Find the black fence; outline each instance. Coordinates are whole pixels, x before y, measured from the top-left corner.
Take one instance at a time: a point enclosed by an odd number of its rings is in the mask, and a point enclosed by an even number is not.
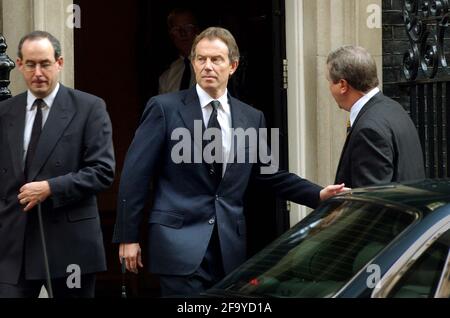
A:
[[[448,129],[448,123],[450,123],[450,81],[445,81],[437,80],[428,82],[413,82],[400,84],[403,88],[407,89],[410,95],[410,114],[417,127],[424,155],[427,176],[431,178],[439,178],[450,177],[450,129]]]
[[[11,70],[15,67],[15,63],[10,59],[6,53],[7,45],[4,37],[0,33],[0,101],[7,99],[11,97],[11,93],[8,87],[10,83],[10,74]]]
[[[431,178],[441,178],[450,177],[450,130],[448,126],[450,122],[450,76],[449,57],[448,36],[450,28],[450,0],[404,0],[402,11],[404,25],[410,46],[408,50],[404,55],[402,68],[403,80],[396,83],[408,96],[409,100],[410,114],[418,130],[424,154],[427,176]]]

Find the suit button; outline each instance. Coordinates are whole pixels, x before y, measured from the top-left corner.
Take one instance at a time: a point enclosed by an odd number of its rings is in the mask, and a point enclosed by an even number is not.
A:
[[[210,219],[208,223],[211,225],[213,225],[215,222],[215,218],[214,217]]]
[[[219,195],[216,195],[215,197],[216,201],[219,201],[220,198]]]
[[[6,174],[7,173],[7,169],[5,168],[4,168],[1,170],[3,174]]]

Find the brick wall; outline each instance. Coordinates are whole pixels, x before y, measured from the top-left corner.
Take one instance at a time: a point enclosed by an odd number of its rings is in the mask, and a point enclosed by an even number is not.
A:
[[[404,53],[407,52],[410,46],[403,20],[402,10],[403,0],[382,0],[382,29],[383,59],[383,90],[384,94],[396,100],[404,106],[408,111],[409,107],[409,93],[407,89],[399,88],[398,82],[402,82],[406,81],[402,71],[403,57]]]

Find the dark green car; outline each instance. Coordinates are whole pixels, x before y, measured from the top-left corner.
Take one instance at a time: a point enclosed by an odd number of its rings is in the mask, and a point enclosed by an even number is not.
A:
[[[289,297],[296,298],[309,297],[407,297],[411,298],[450,297],[450,180],[427,180],[422,182],[397,184],[379,187],[357,189],[349,193],[337,196],[325,202],[307,217],[228,276],[208,292],[208,296],[257,297]]]

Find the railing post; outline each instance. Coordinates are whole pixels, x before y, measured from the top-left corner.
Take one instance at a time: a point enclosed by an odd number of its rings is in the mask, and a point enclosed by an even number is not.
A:
[[[6,53],[7,45],[4,36],[0,33],[0,102],[11,97],[11,92],[8,87],[10,83],[10,74],[11,70],[15,68],[15,63],[10,59]]]

